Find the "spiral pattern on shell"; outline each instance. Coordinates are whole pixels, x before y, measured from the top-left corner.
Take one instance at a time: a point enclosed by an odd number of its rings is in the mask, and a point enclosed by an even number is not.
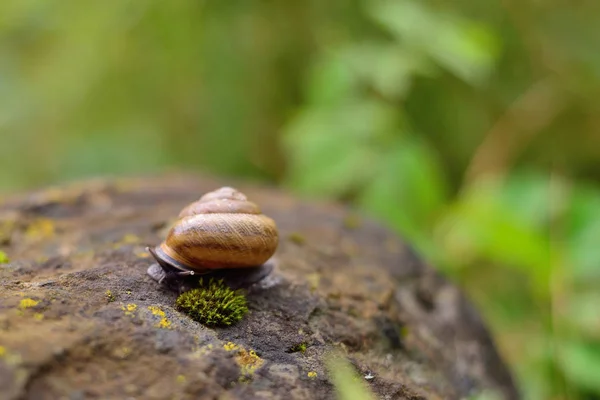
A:
[[[275,222],[270,218],[262,214],[259,206],[248,200],[244,194],[230,187],[224,187],[206,194],[197,201],[190,204],[181,211],[178,220],[169,232],[165,241],[154,250],[163,261],[179,269],[200,271],[214,269],[252,267],[260,266],[274,254],[278,245],[278,234]]]

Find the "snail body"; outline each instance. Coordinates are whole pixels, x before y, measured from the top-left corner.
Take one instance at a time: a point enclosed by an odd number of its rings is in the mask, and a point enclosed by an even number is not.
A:
[[[161,282],[166,278],[230,270],[255,269],[264,265],[274,254],[278,245],[278,232],[274,220],[264,215],[256,204],[248,200],[244,194],[230,187],[224,187],[202,196],[199,200],[188,205],[180,213],[178,219],[168,233],[166,239],[158,246],[148,249],[162,269],[162,273],[154,267],[154,273],[148,272],[152,277]]]

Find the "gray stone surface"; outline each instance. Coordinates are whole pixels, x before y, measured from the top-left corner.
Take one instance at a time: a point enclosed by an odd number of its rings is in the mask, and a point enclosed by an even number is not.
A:
[[[401,240],[384,229],[338,205],[307,203],[278,191],[202,176],[173,175],[156,178],[83,182],[8,198],[0,206],[0,247],[12,262],[0,265],[0,399],[334,399],[335,393],[323,360],[334,349],[346,355],[361,375],[375,377],[364,381],[381,399],[457,399],[493,389],[508,399],[517,398],[513,383],[477,313],[455,288],[419,260]],[[270,277],[248,290],[250,312],[238,325],[221,329],[207,329],[174,309],[175,293],[161,287],[145,273],[152,260],[145,251],[145,246],[158,244],[180,209],[206,192],[225,185],[238,187],[279,223],[281,242],[276,254],[278,266]],[[306,351],[292,351],[299,343],[307,343]]]

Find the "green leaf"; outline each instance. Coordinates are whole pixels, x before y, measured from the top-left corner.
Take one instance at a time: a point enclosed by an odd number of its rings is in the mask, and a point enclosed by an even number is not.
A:
[[[565,216],[565,223],[567,226],[569,260],[572,266],[572,270],[575,280],[582,282],[600,282],[600,253],[598,250],[598,243],[600,236],[600,191],[595,188],[588,188],[582,185],[574,188],[570,207]]]
[[[490,260],[526,272],[531,278],[538,294],[549,296],[548,281],[551,270],[550,248],[547,231],[527,222],[520,217],[515,204],[502,196],[505,189],[505,184],[490,179],[479,181],[463,192],[440,221],[437,232],[438,240],[445,249],[449,257],[454,259],[455,263],[459,265],[481,259]]]
[[[435,69],[430,61],[420,54],[401,47],[395,44],[369,43],[362,43],[349,47],[345,53],[345,64],[352,68],[358,79],[362,80],[365,84],[373,88],[387,98],[394,99],[402,99],[406,97],[414,79],[419,76],[431,76]]]
[[[357,83],[357,77],[355,73],[346,61],[344,48],[324,55],[310,68],[307,87],[307,102],[313,107],[322,107],[330,105],[335,105],[353,96]]]
[[[596,343],[588,343],[580,341],[560,343],[561,367],[570,384],[582,387],[595,393],[600,395],[600,344]]]
[[[288,180],[294,188],[303,192],[323,196],[339,197],[359,187],[375,173],[379,160],[377,149],[381,141],[387,137],[386,133],[395,125],[398,119],[395,110],[377,101],[362,100],[364,101],[349,101],[336,107],[326,108],[311,108],[300,114],[287,128],[283,143],[289,157]]]
[[[370,3],[369,11],[373,18],[398,38],[402,43],[426,54],[432,59],[462,79],[473,84],[480,83],[487,77],[493,66],[498,52],[498,41],[487,27],[438,10],[433,11],[427,8],[423,2],[411,0],[377,0]]]
[[[600,338],[600,294],[595,290],[581,293],[572,293],[566,301],[567,305],[567,310],[564,314],[566,321],[579,332],[593,337]]]
[[[383,153],[376,173],[371,181],[366,185],[362,194],[358,200],[358,204],[392,226],[401,231],[411,239],[420,243],[425,233],[444,203],[446,195],[446,189],[440,164],[432,152],[424,143],[411,138],[404,139],[400,135],[387,151]]]
[[[506,180],[498,193],[501,197],[501,202],[510,206],[511,211],[515,218],[521,221],[532,228],[546,229],[550,221],[553,202],[560,200],[552,197],[557,192],[551,193],[550,181],[549,176],[535,173],[520,171]]]

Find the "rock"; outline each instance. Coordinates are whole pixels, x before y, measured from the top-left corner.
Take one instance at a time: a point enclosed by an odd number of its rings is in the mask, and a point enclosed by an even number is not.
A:
[[[279,191],[198,176],[172,175],[157,178],[89,181],[7,198],[0,207],[0,248],[12,261],[0,266],[0,398],[5,399],[262,399],[334,399],[336,393],[323,361],[334,349],[344,354],[377,397],[384,399],[458,399],[492,390],[509,400],[518,398],[514,384],[478,314],[455,287],[418,259],[406,244],[380,226],[338,205],[307,203]],[[277,268],[268,278],[247,290],[250,311],[240,323],[228,328],[208,329],[174,309],[176,294],[160,286],[145,273],[152,262],[144,247],[159,243],[180,209],[206,192],[225,185],[236,186],[278,222],[281,237]]]

